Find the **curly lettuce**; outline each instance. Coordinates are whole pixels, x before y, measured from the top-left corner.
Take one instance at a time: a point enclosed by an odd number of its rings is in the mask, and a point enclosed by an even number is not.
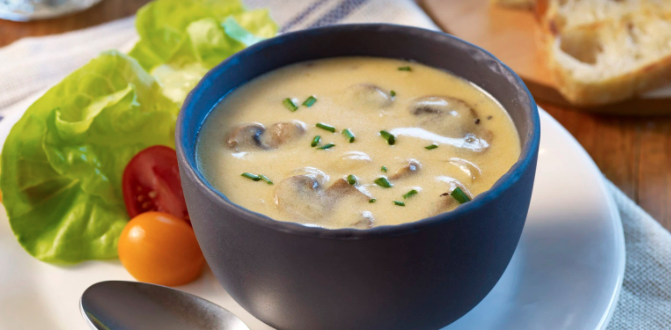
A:
[[[0,189],[12,229],[20,244],[36,259],[56,263],[75,263],[86,260],[113,258],[117,256],[117,244],[119,236],[129,219],[123,202],[121,182],[124,169],[132,157],[141,150],[154,145],[173,146],[175,121],[181,102],[207,71],[234,53],[258,41],[275,35],[277,27],[265,10],[246,11],[238,0],[159,0],[146,5],[137,13],[136,26],[141,39],[128,56],[113,50],[106,52],[67,77],[36,101],[12,129],[4,145],[0,161]]]
[[[266,38],[272,37],[277,33],[278,27],[270,17],[267,10],[246,11],[238,0],[219,1],[201,0],[194,1],[172,0],[162,0],[151,3],[139,10],[136,19],[136,28],[141,38],[130,53],[149,72],[156,77],[164,90],[164,94],[176,103],[181,104],[190,90],[197,84],[206,72],[230,56],[250,45]]]
[[[92,259],[107,259],[117,257],[117,240],[128,219],[123,202],[121,182],[124,167],[137,152],[152,145],[174,146],[174,130],[178,107],[163,95],[158,84],[134,59],[115,51],[104,53],[67,77],[34,103],[12,129],[5,144],[1,158],[2,172],[0,178],[0,187],[11,226],[20,244],[34,257],[47,262],[72,263]]]

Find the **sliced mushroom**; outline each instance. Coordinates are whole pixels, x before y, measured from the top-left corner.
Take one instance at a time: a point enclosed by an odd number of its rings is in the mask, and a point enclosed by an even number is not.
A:
[[[453,191],[458,187],[467,195],[472,199],[474,197],[472,193],[458,180],[450,177],[444,176],[436,178],[440,181],[447,183],[449,186],[448,191],[444,193],[439,196],[440,200],[438,204],[438,209],[437,213],[441,213],[453,208],[457,206],[458,202],[451,196],[452,191]]]
[[[355,185],[350,185],[345,179],[341,178],[333,183],[327,190],[327,195],[335,201],[348,196],[353,196],[361,199],[367,201],[371,198],[368,192],[362,188]]]
[[[235,127],[230,131],[226,138],[226,146],[237,151],[259,149],[275,149],[281,145],[300,138],[305,132],[305,124],[299,121],[294,121],[283,123],[275,123],[267,129],[261,123],[252,123],[242,124]]]
[[[279,183],[275,192],[275,200],[280,210],[294,217],[298,220],[309,221],[322,218],[331,209],[332,205],[329,197],[324,190],[323,187],[315,177],[308,175],[298,175],[287,178]]]
[[[451,158],[447,161],[451,164],[458,167],[459,169],[471,178],[471,182],[477,180],[481,175],[481,169],[474,163],[464,159],[454,157],[456,158]]]
[[[479,118],[477,112],[465,102],[456,98],[445,96],[426,96],[412,100],[409,109],[412,114],[421,118],[421,122],[422,126],[442,135],[457,137],[463,136],[467,133],[476,131],[476,122]]]
[[[487,150],[490,145],[493,138],[493,133],[489,130],[482,127],[482,122],[476,110],[462,100],[456,98],[445,96],[428,96],[415,99],[411,102],[409,110],[413,114],[419,119],[419,126],[437,134],[449,137],[463,139],[464,143],[463,148],[479,152]]]
[[[375,221],[373,214],[369,211],[362,211],[359,215],[359,219],[352,226],[355,228],[364,229],[368,229],[373,227],[374,225],[374,219]]]
[[[230,131],[226,138],[226,146],[237,151],[255,149],[265,149],[264,145],[261,142],[260,137],[266,130],[262,124],[258,123],[250,123],[248,124],[242,124],[235,127]]]
[[[299,121],[293,121],[291,122],[286,122],[276,123],[269,127],[264,134],[261,135],[261,142],[268,148],[276,148],[283,144],[296,140],[302,136],[306,132],[305,124]]]
[[[465,185],[458,180],[454,178],[445,176],[438,176],[437,180],[448,184],[448,189],[447,193],[448,195],[454,190],[458,187],[459,188],[471,198],[473,198],[473,194],[467,189]]]
[[[410,159],[407,164],[398,170],[392,175],[388,178],[391,180],[396,180],[407,177],[417,172],[421,169],[421,165],[420,162],[414,159]]]
[[[452,196],[451,197],[449,192],[440,195],[438,205],[435,214],[439,214],[448,211],[452,209],[458,205],[458,203]]]
[[[355,170],[360,168],[372,162],[371,158],[365,153],[360,151],[350,151],[344,153],[332,161],[332,162],[330,167],[337,171],[344,172]]]
[[[382,108],[389,107],[392,103],[392,98],[389,93],[378,86],[373,84],[363,83],[365,84],[358,84],[348,87],[346,94],[349,99],[355,103],[358,104],[373,108]]]
[[[483,138],[479,137],[473,133],[467,133],[461,140],[460,151],[484,152],[489,148],[492,135],[489,134],[490,140]],[[487,132],[492,133],[488,129],[485,133]]]
[[[325,174],[318,174],[302,174],[292,176],[284,180],[279,183],[275,192],[275,201],[280,210],[297,219],[310,222],[317,222],[322,221],[327,218],[334,206],[343,198],[354,198],[363,201],[368,201],[370,197],[367,192],[361,188],[351,185],[344,179],[338,179],[326,189],[324,189],[324,181]],[[313,170],[320,171],[313,168],[308,168]]]
[[[411,101],[410,108],[411,113],[418,116],[423,115],[442,115],[455,117],[460,116],[470,116],[474,119],[477,119],[477,113],[465,102],[459,99],[447,96],[425,96],[423,97],[417,98]]]
[[[326,185],[330,178],[327,174],[320,170],[314,167],[304,167],[294,170],[293,173],[295,175],[306,175],[315,178],[320,185]]]

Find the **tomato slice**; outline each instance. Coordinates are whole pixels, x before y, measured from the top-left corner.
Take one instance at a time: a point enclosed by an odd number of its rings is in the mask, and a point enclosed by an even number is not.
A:
[[[122,181],[124,200],[128,214],[132,218],[144,212],[156,211],[170,214],[185,220],[190,223],[179,175],[176,152],[169,147],[157,145],[144,149],[132,158],[124,170]]]

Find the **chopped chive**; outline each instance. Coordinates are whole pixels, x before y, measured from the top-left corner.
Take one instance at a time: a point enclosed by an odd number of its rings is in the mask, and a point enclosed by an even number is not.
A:
[[[410,198],[411,197],[419,193],[418,192],[418,191],[414,189],[412,190],[411,190],[405,194],[403,196],[404,199]]]
[[[314,96],[310,96],[301,104],[307,107],[311,107],[317,100]]]
[[[355,185],[357,183],[357,179],[356,176],[352,175],[348,175],[347,178],[347,182],[351,185]]]
[[[314,137],[311,143],[311,147],[314,147],[318,145],[320,141],[321,138],[320,135],[318,135]]]
[[[412,71],[412,68],[409,66],[405,66],[403,67],[399,67],[398,70],[401,71]]]
[[[273,183],[267,176],[260,174],[257,176],[259,177],[269,185],[273,185]]]
[[[240,175],[247,178],[248,178],[254,181],[258,181],[262,179],[261,177],[253,174],[251,173],[245,172]]]
[[[396,92],[393,90],[390,91],[390,96],[393,97],[395,97],[396,96]]]
[[[381,171],[386,173],[387,171],[387,170],[386,166],[382,166],[381,169]]]
[[[430,150],[438,148],[438,145],[434,144],[432,144],[430,145],[425,147],[425,149]]]
[[[381,136],[387,141],[389,145],[394,145],[395,143],[395,136],[388,132],[384,130],[380,131]]]
[[[316,149],[325,150],[331,148],[335,146],[335,144],[329,143],[325,145],[318,148]]]
[[[295,112],[298,108],[294,102],[289,98],[286,98],[282,103],[286,108],[292,112]]]
[[[389,180],[385,177],[378,177],[375,181],[374,179],[374,183],[384,188],[389,188],[393,186],[393,184],[389,182]]]
[[[398,206],[405,206],[405,203],[401,201],[393,201],[394,204]]]
[[[376,198],[371,198],[373,199],[369,199],[369,203],[375,203],[376,202]]]
[[[321,123],[317,123],[315,126],[322,129],[329,131],[334,133],[336,130],[337,129],[333,126],[327,124]]]
[[[348,129],[344,129],[342,132],[342,133],[347,139],[350,143],[353,143],[355,140],[355,135]]]
[[[456,187],[450,194],[451,196],[461,204],[471,201],[471,199],[460,187]]]

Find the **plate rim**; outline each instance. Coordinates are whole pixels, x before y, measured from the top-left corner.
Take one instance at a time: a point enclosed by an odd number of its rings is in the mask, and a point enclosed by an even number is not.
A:
[[[626,266],[626,243],[624,237],[624,231],[619,210],[613,196],[606,185],[606,178],[587,151],[565,127],[546,111],[539,106],[539,110],[541,121],[544,117],[563,134],[568,136],[574,148],[578,149],[580,154],[588,160],[593,171],[596,171],[601,179],[599,182],[599,188],[604,193],[612,221],[615,225],[615,235],[616,253],[620,255],[617,259],[617,276],[615,288],[611,294],[606,312],[597,326],[597,330],[605,330],[610,323],[617,307],[622,289]]]

